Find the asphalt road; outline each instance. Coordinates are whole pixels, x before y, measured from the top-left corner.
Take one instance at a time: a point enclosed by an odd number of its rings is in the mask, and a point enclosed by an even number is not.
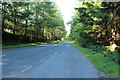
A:
[[[5,78],[98,78],[97,73],[97,71],[93,65],[86,57],[86,56],[73,46],[72,46],[70,42],[67,41],[63,42],[54,44],[42,45],[27,47],[11,49],[7,49],[2,51],[2,77]]]

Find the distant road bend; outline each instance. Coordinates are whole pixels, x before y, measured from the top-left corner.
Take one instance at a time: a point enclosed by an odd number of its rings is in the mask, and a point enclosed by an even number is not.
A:
[[[66,41],[64,42],[54,44],[42,45],[33,46],[20,48],[11,49],[7,49],[2,51],[2,77],[5,78],[98,78],[97,73],[97,71],[91,63],[86,57],[86,56],[73,46],[72,46],[70,42]]]

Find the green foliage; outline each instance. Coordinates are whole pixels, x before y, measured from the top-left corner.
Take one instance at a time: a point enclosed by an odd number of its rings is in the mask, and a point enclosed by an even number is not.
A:
[[[107,50],[106,49],[104,46],[96,45],[90,45],[88,48],[92,50],[94,54],[95,53],[102,53]]]
[[[104,53],[99,53],[95,51],[93,51],[93,49],[84,48],[79,46],[78,44],[74,43],[72,44],[79,49],[80,49],[80,51],[84,53],[90,60],[95,66],[98,70],[100,73],[101,71],[101,70],[105,72],[105,74],[109,77],[107,78],[111,77],[110,78],[113,76],[116,77],[120,77],[120,74],[118,73],[120,66],[120,65],[119,65],[113,61],[113,58],[116,59],[113,57],[116,57],[117,59],[116,55],[117,56],[116,54],[113,55],[115,56],[111,55],[111,52],[109,52],[106,53],[108,56],[108,53],[110,54],[109,56],[110,57],[105,57],[105,54],[104,55],[105,51]],[[95,46],[91,48],[97,48]],[[92,54],[95,53],[97,54]]]
[[[120,16],[118,14],[120,10],[119,5],[120,3],[112,2],[107,2],[109,3],[104,2],[99,3],[91,2],[83,2],[83,3],[79,5],[82,7],[75,8],[76,12],[74,18],[73,16],[73,21],[71,21],[71,32],[69,37],[71,38],[69,39],[75,40],[80,46],[88,48],[89,46],[89,48],[97,46],[105,45],[110,46],[108,45],[117,44],[115,45],[119,46],[120,34],[120,26],[117,25],[120,25],[120,23],[118,21],[120,20]],[[119,48],[115,48],[117,49]],[[96,49],[95,51],[97,51]],[[120,50],[116,50],[118,51]]]
[[[75,45],[84,53],[88,56],[95,66],[96,67],[103,70],[109,72],[107,73],[112,73],[113,75],[120,76],[118,73],[118,68],[120,64],[120,56],[118,55],[120,52],[120,28],[119,24],[120,26],[119,20],[120,22],[120,15],[117,14],[120,13],[120,6],[119,8],[120,3],[114,2],[103,2],[99,3],[93,2],[83,2],[82,5],[80,4],[81,7],[75,8],[76,10],[76,12],[74,16],[73,15],[73,19],[70,23],[71,25],[71,29],[70,36],[69,34],[70,39],[75,41]],[[85,48],[82,48],[83,47]]]
[[[96,44],[96,41],[92,39],[94,38],[91,38],[95,36],[94,32],[95,32],[91,27],[96,21],[93,19],[96,18],[95,13],[96,15],[98,11],[96,12],[97,5],[96,7],[94,4],[90,3],[86,2],[88,3],[83,3],[84,7],[76,8],[77,12],[75,17],[74,18],[72,24],[71,22],[72,25],[71,34],[69,35],[73,36],[74,39],[78,39],[75,41],[78,41],[79,45],[83,47],[87,47],[91,45],[92,44]]]
[[[13,44],[10,43],[6,44],[2,44],[2,46],[0,46],[0,49],[6,49],[17,48],[30,46],[42,45],[54,43],[58,43],[62,41],[57,40],[59,41],[52,41],[42,42],[30,43],[13,43],[15,44],[11,43]]]
[[[120,64],[120,55],[119,57],[118,52],[105,51],[103,54],[104,56],[110,58],[110,59],[118,64]]]
[[[82,47],[86,47],[87,48],[92,45],[91,40],[80,38],[75,41]]]
[[[61,13],[59,13],[58,8],[57,8],[55,3],[51,2],[40,2],[42,3],[36,2],[29,2],[31,3],[23,2],[3,2],[2,5],[2,23],[3,21],[2,28],[2,32],[10,32],[14,35],[18,37],[19,40],[14,42],[31,42],[44,41],[42,42],[49,41],[60,40],[64,37],[65,37],[66,32],[65,29],[64,22],[62,18]],[[11,37],[9,38],[10,40],[12,36],[9,35],[8,37]]]
[[[120,40],[116,40],[114,41],[117,46],[120,46]]]

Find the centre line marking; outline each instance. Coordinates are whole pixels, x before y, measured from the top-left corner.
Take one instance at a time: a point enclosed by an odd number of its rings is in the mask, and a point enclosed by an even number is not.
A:
[[[56,55],[58,52],[55,52]]]
[[[19,72],[24,72],[32,67],[33,66],[29,66],[29,67]]]

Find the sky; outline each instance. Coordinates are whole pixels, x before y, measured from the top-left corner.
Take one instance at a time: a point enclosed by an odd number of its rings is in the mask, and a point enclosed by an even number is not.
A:
[[[74,9],[76,5],[76,4],[75,0],[54,0],[59,8],[63,16],[64,21],[67,32],[68,30],[68,35],[70,31],[70,25],[67,25],[67,21],[68,23],[71,19],[72,21],[72,17],[74,14],[75,10]]]

